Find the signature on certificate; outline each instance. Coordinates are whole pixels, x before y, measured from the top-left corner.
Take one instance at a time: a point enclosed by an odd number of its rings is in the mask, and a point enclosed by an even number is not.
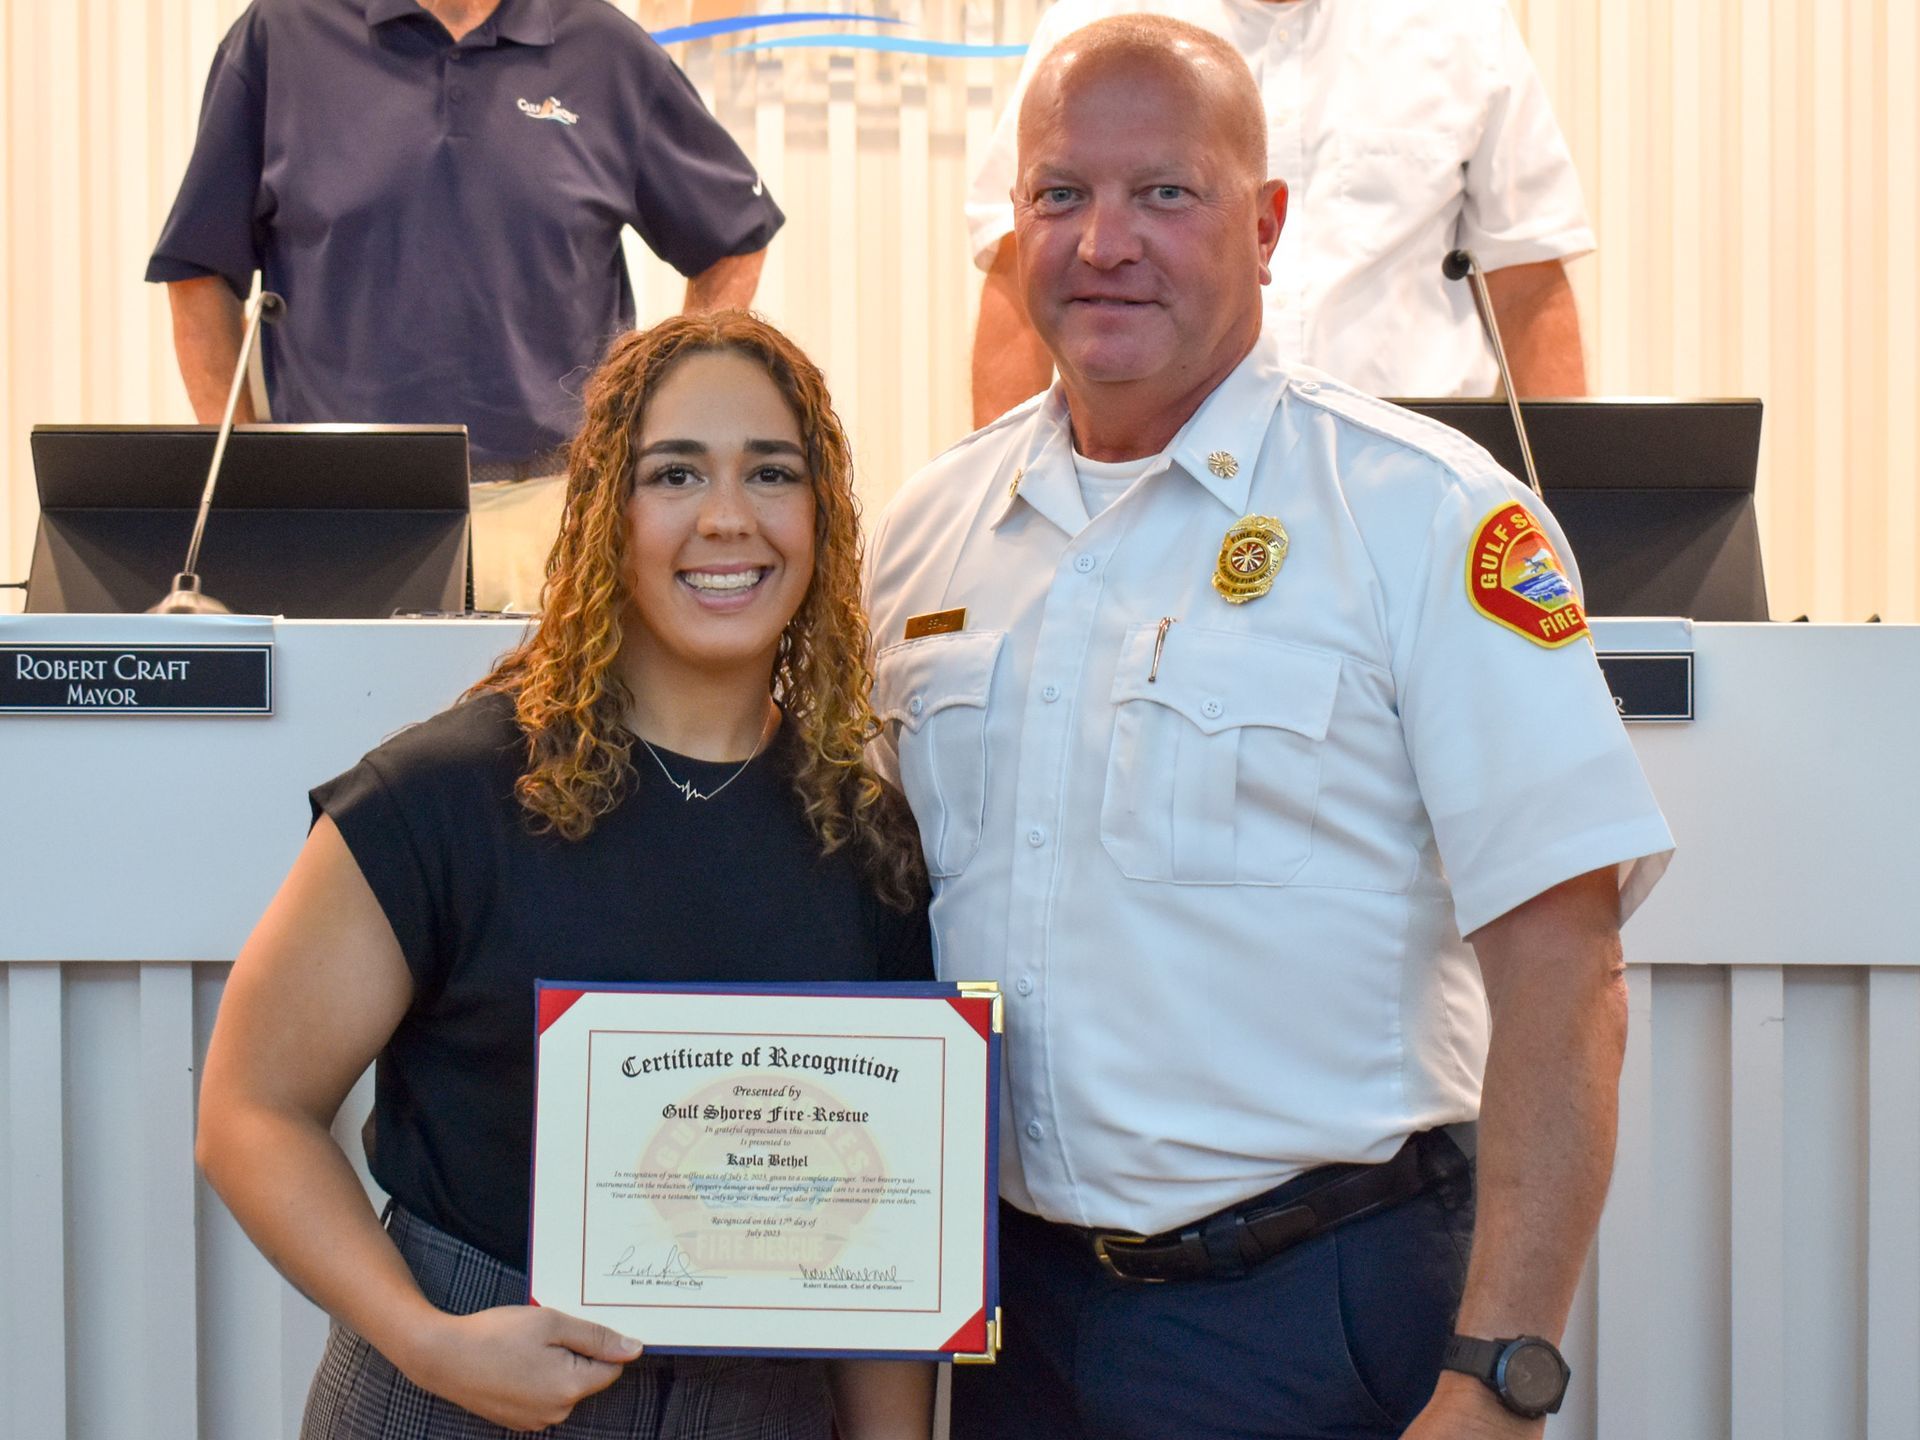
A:
[[[611,1277],[649,1280],[669,1285],[697,1289],[702,1287],[705,1277],[695,1268],[691,1259],[676,1242],[657,1263],[650,1265],[639,1262],[636,1258],[637,1246],[628,1245],[606,1273]]]
[[[897,1264],[883,1267],[858,1266],[852,1267],[839,1264],[824,1266],[812,1266],[802,1263],[797,1266],[802,1279],[812,1281],[891,1284],[899,1281]]]

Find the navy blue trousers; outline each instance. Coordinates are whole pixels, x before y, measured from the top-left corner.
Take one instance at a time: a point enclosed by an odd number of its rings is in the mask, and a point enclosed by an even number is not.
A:
[[[997,1365],[954,1367],[952,1440],[1293,1440],[1395,1440],[1432,1394],[1464,1284],[1473,1217],[1472,1173],[1446,1140],[1450,1157],[1449,1174],[1407,1202],[1294,1247],[1235,1277],[1153,1285],[1121,1280],[1102,1270],[1084,1236],[1001,1204],[1003,1351]]]

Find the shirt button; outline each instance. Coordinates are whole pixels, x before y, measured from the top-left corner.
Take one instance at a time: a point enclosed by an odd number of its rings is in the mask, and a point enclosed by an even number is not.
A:
[[[1217,718],[1223,713],[1223,706],[1220,700],[1210,698],[1203,703],[1202,708],[1203,714],[1210,719]]]
[[[1286,42],[1290,40],[1290,31],[1286,29],[1282,29],[1277,32],[1277,39],[1281,42]]]
[[[923,713],[925,707],[923,697],[916,695],[909,699],[907,708],[910,714],[917,717]]]
[[[1075,569],[1082,574],[1091,573],[1095,568],[1097,563],[1094,557],[1088,554],[1082,554],[1075,559]]]
[[[1041,692],[1043,701],[1053,704],[1059,697],[1059,688],[1053,684],[1047,684]]]
[[[1036,826],[1030,829],[1027,835],[1028,842],[1031,847],[1038,848],[1046,843],[1046,833],[1044,829]]]
[[[1044,1137],[1045,1131],[1041,1123],[1037,1121],[1030,1121],[1026,1127],[1026,1132],[1031,1139],[1038,1140]]]
[[[1029,977],[1021,976],[1016,982],[1015,989],[1022,996],[1030,995],[1034,985]]]
[[[1301,383],[1298,387],[1302,393],[1308,395],[1317,394],[1320,388],[1319,382],[1306,381]]]

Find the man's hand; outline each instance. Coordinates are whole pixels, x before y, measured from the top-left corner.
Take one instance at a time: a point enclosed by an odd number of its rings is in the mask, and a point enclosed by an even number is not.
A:
[[[612,1385],[643,1347],[605,1327],[549,1309],[531,1306],[501,1306],[465,1316],[443,1316],[401,1368],[417,1385],[510,1430],[536,1431],[564,1421],[581,1400]]]
[[[1492,1391],[1472,1376],[1444,1371],[1432,1398],[1404,1435],[1402,1440],[1535,1440],[1544,1432],[1544,1419],[1528,1420],[1506,1411]]]

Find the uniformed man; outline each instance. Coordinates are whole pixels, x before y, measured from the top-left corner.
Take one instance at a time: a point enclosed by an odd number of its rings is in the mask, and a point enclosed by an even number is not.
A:
[[[997,979],[1008,998],[1001,1226],[1005,1345],[1000,1364],[955,1373],[955,1438],[1533,1437],[1565,1388],[1558,1341],[1606,1191],[1625,1018],[1618,925],[1656,881],[1672,845],[1592,656],[1565,537],[1535,499],[1461,436],[1280,359],[1257,300],[1287,211],[1285,186],[1266,178],[1259,99],[1243,61],[1216,36],[1162,17],[1121,17],[1081,30],[1038,71],[1021,117],[1017,236],[1024,296],[1061,376],[1054,388],[941,456],[900,495],[874,540],[870,577],[883,757],[913,803],[934,881],[933,927],[943,977]],[[1477,1118],[1477,1190],[1466,1154]]]

